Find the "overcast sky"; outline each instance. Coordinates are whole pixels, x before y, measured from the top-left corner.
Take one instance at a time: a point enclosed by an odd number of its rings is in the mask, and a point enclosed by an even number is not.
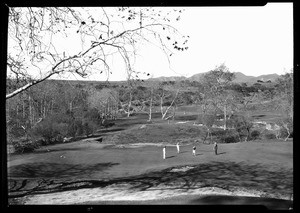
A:
[[[224,62],[231,72],[241,72],[247,75],[255,76],[274,73],[282,74],[290,70],[293,65],[293,7],[292,3],[272,3],[262,7],[190,7],[186,8],[177,27],[181,32],[190,36],[188,51],[178,53],[170,57],[171,61],[170,67],[165,55],[159,49],[149,46],[145,47],[135,65],[135,69],[139,71],[149,72],[153,77],[166,76],[182,76],[189,77],[197,73],[205,72]],[[115,70],[109,80],[124,80],[125,76]],[[105,79],[97,75],[90,79]]]

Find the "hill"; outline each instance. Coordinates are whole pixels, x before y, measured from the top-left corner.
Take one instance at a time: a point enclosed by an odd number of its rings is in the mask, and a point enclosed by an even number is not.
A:
[[[168,77],[160,76],[162,77],[152,78],[147,79],[150,81],[179,81],[186,80],[187,78],[183,76],[172,76]]]
[[[258,77],[253,76],[249,76],[244,74],[240,72],[234,72],[236,77],[233,81],[233,82],[238,83],[255,83],[259,80],[263,81],[265,82],[269,80],[272,82],[274,82],[279,76],[279,75],[275,73],[273,74],[269,74],[257,76]],[[204,73],[198,73],[188,78],[181,76],[172,76],[168,77],[160,76],[162,77],[152,78],[148,79],[148,80],[153,81],[179,81],[186,80],[193,81],[197,81],[199,82],[207,72],[202,72]]]

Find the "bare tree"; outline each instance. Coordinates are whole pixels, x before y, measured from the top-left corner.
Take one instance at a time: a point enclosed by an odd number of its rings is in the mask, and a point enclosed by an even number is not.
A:
[[[101,119],[103,123],[106,119],[112,119],[114,114],[116,113],[117,108],[119,101],[118,94],[116,90],[110,89],[105,88],[100,90],[98,90],[90,88],[89,90],[88,88],[89,94],[89,95],[87,99],[89,108],[92,109],[94,108],[98,110],[98,111],[101,115]]]
[[[291,72],[281,76],[277,81],[277,97],[276,102],[278,107],[281,112],[281,119],[278,119],[278,124],[287,131],[287,136],[285,139],[285,141],[289,138],[293,131],[293,126],[294,96],[293,74],[293,69],[292,68]]]
[[[19,79],[24,79],[24,84],[6,95],[6,100],[37,84],[42,82],[51,77],[56,76],[64,77],[68,74],[86,77],[93,73],[107,73],[107,79],[112,71],[110,67],[110,62],[114,57],[122,59],[127,73],[139,73],[132,68],[136,57],[139,44],[148,43],[152,44],[158,47],[165,53],[167,58],[177,50],[182,51],[187,49],[185,46],[188,38],[180,34],[170,23],[177,20],[182,11],[179,9],[171,10],[156,8],[132,8],[128,7],[114,8],[62,8],[58,7],[28,8],[17,8],[9,8],[8,38],[9,36],[7,61],[8,73],[8,78]],[[61,42],[66,42],[71,38],[75,39],[74,45],[68,49]],[[176,41],[176,45],[170,45]]]
[[[140,106],[139,111],[148,114],[148,120],[146,121],[150,122],[152,119],[152,113],[153,107],[156,103],[157,99],[157,95],[155,93],[155,89],[157,85],[157,82],[149,82],[148,80],[149,87],[143,87],[146,88],[139,92],[141,92],[141,95],[137,98],[139,98],[138,103]]]
[[[215,107],[216,108],[222,111],[224,115],[224,130],[226,130],[227,126],[226,127],[227,121],[228,113],[232,111],[235,107],[234,104],[235,100],[234,102],[235,97],[232,92],[228,90],[228,87],[231,83],[234,78],[234,73],[229,72],[229,69],[224,65],[226,64],[221,64],[213,70],[204,75],[203,82],[206,86],[207,89],[204,91],[209,94],[207,96]]]
[[[166,120],[173,116],[166,117],[167,114],[173,105],[179,93],[180,89],[177,89],[176,92],[171,90],[173,89],[171,88],[167,89],[163,84],[160,84],[158,91],[158,93],[160,100],[160,106],[162,118],[160,119],[165,120]],[[172,100],[168,106],[163,106],[166,104],[165,102],[167,98],[171,100]]]

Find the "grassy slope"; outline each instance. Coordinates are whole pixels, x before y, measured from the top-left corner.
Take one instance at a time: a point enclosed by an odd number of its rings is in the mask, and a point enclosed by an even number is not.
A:
[[[177,155],[175,146],[167,145],[167,160],[162,160],[162,147],[150,146],[135,148],[121,148],[109,147],[103,148],[102,144],[91,142],[77,142],[52,146],[49,152],[35,154],[17,155],[9,160],[9,187],[12,195],[21,194],[25,192],[33,193],[37,186],[42,191],[48,188],[53,188],[57,191],[75,190],[79,187],[95,189],[116,184],[132,184],[137,191],[146,192],[154,187],[175,187],[190,190],[200,187],[207,187],[212,186],[232,190],[238,187],[262,191],[268,196],[275,197],[287,196],[293,192],[293,185],[292,142],[267,142],[255,142],[228,144],[220,144],[219,155],[215,156],[212,149],[212,145],[201,144],[197,146],[197,157],[192,156],[192,145],[181,146],[181,153]],[[174,167],[186,166],[186,164],[195,168],[183,173],[173,173],[169,171]],[[197,200],[197,196],[186,198],[186,202],[194,202],[201,204],[203,200]],[[166,204],[175,202],[177,198],[163,201],[154,201],[151,203]],[[59,187],[62,183],[64,188]],[[61,158],[62,154],[66,158]]]
[[[12,194],[27,192],[31,193],[36,186],[43,188],[51,187],[53,188],[62,183],[68,187],[76,189],[78,186],[68,186],[68,182],[76,182],[83,185],[88,184],[92,187],[98,187],[108,180],[131,182],[139,182],[154,185],[162,182],[188,182],[190,186],[200,181],[209,186],[214,185],[225,187],[232,185],[264,189],[269,193],[291,193],[293,186],[292,180],[293,162],[293,142],[278,142],[274,140],[229,144],[219,144],[219,155],[214,156],[212,145],[204,144],[194,141],[199,139],[199,134],[203,133],[201,129],[191,123],[181,124],[162,122],[159,118],[159,114],[156,114],[155,123],[150,124],[146,123],[146,117],[133,117],[129,119],[119,119],[116,123],[115,131],[98,133],[108,141],[117,144],[147,143],[152,142],[159,146],[146,146],[135,148],[121,148],[103,143],[99,143],[92,138],[75,142],[44,147],[34,153],[21,155],[13,155],[8,158],[9,188]],[[183,175],[177,176],[168,172],[169,167],[192,165],[196,166],[194,170]],[[162,159],[162,145],[167,144],[167,160]],[[177,141],[181,142],[181,152],[178,156],[174,145]],[[192,145],[197,145],[197,157],[192,156]],[[146,128],[139,128],[145,124]],[[58,187],[57,190],[65,190]]]

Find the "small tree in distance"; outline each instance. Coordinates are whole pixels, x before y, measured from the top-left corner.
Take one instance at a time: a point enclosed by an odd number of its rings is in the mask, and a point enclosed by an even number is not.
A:
[[[207,131],[207,133],[203,141],[205,142],[207,138],[210,138],[210,144],[212,141],[212,127],[216,119],[216,115],[214,114],[202,114],[200,118],[201,123],[206,127]]]
[[[245,140],[245,141],[249,141],[251,137],[251,129],[253,128],[253,124],[252,120],[248,117],[247,116],[239,115],[234,117],[232,122],[235,129],[238,133],[240,141],[242,141],[241,137],[245,135],[246,135]]]

